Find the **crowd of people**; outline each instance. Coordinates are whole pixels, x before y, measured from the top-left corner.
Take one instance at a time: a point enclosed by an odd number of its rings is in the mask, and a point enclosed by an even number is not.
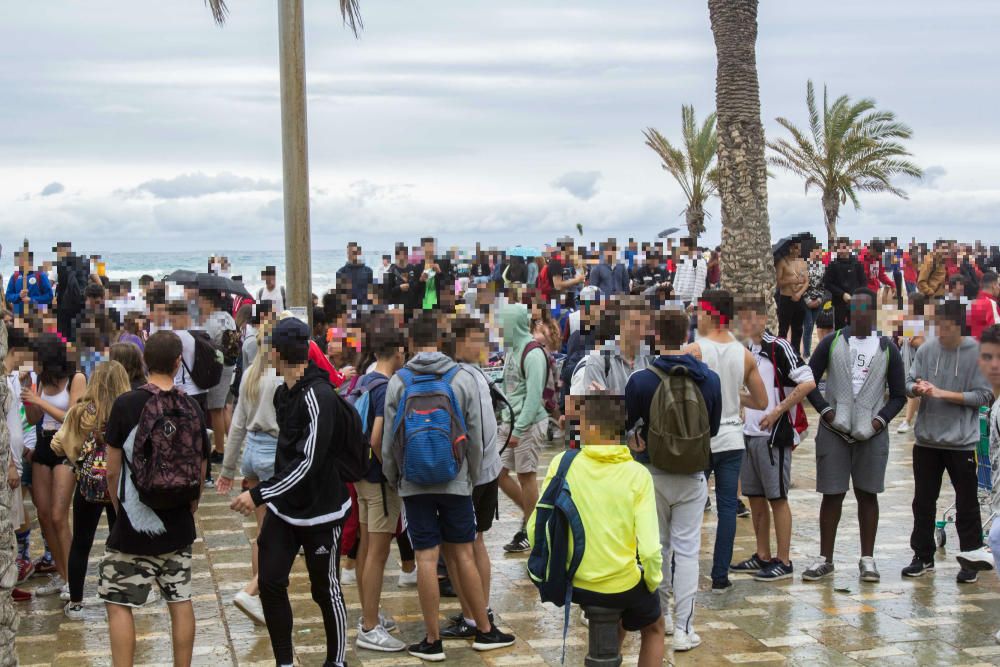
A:
[[[846,493],[854,489],[860,532],[857,568],[861,582],[880,582],[875,549],[889,454],[889,424],[902,412],[896,431],[914,433],[912,560],[900,576],[916,578],[934,570],[936,502],[946,470],[955,491],[961,584],[972,584],[992,563],[979,502],[980,409],[989,408],[991,452],[1000,448],[1000,314],[997,309],[999,252],[945,242],[900,250],[895,240],[864,245],[839,238],[828,251],[805,235],[775,247],[777,334],[767,327],[772,295],[744,296],[725,290],[722,256],[689,240],[576,247],[568,238],[549,250],[441,252],[429,237],[414,249],[400,243],[375,271],[364,264],[361,246],[351,242],[335,288],[314,297],[309,318],[295,315],[273,267],[264,268],[256,295],[210,278],[226,271],[224,258],[210,258],[207,273],[177,278],[146,276],[136,285],[111,281],[63,242],[56,247],[55,279],[25,250],[17,254],[3,304],[11,459],[8,464],[19,550],[16,601],[60,595],[67,618],[81,620],[88,560],[102,515],[111,530],[98,569],[97,594],[106,604],[114,664],[132,665],[135,649],[133,611],[161,595],[169,604],[175,664],[190,664],[196,627],[190,592],[196,511],[206,488],[231,498],[231,509],[256,518],[257,536],[249,549],[253,575],[232,603],[268,632],[277,665],[294,664],[288,575],[300,551],[325,625],[328,665],[345,665],[348,613],[341,587],[357,585],[362,611],[357,621],[357,648],[443,661],[445,641],[469,641],[477,652],[512,646],[517,639],[499,628],[491,603],[491,560],[483,536],[494,527],[501,491],[519,511],[521,524],[503,547],[506,553],[528,553],[527,574],[545,600],[576,605],[620,610],[621,630],[641,633],[640,665],[662,665],[668,634],[674,651],[690,651],[702,643],[695,627],[702,525],[713,477],[717,523],[711,572],[711,592],[725,596],[736,573],[767,583],[792,578],[793,506],[788,502],[794,449],[805,436],[815,438],[816,491],[821,494],[819,558],[798,568],[803,581],[823,581],[835,572],[834,548]],[[381,598],[393,541],[402,563],[398,586],[416,586],[425,626],[423,636],[404,642]],[[756,541],[752,553],[734,554],[740,516],[750,516]],[[441,624],[440,596],[457,595],[462,611]],[[546,448],[558,452],[538,479]],[[989,541],[1000,550],[1000,528]]]

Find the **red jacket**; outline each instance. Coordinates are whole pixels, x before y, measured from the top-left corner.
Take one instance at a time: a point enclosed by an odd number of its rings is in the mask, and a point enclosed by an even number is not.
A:
[[[868,288],[877,293],[880,287],[880,283],[890,287],[895,288],[895,283],[887,274],[884,269],[881,256],[871,252],[866,247],[861,254],[861,260],[864,266],[865,272],[868,282]]]
[[[913,263],[912,257],[909,252],[904,252],[902,261],[903,269],[903,277],[905,282],[910,283],[916,283],[918,279],[918,273]]]
[[[344,378],[332,365],[327,357],[313,339],[309,341],[309,360],[322,370],[326,371],[332,384],[338,388],[343,384]]]
[[[978,340],[981,336],[983,331],[991,325],[1000,323],[1000,318],[998,318],[998,310],[995,298],[991,295],[985,292],[980,292],[979,296],[972,302],[969,308],[969,315],[967,319],[970,335]]]

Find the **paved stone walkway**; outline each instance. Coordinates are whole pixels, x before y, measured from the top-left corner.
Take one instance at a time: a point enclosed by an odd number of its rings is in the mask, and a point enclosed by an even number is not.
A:
[[[883,578],[882,584],[861,584],[857,577],[857,536],[855,504],[848,496],[837,547],[836,580],[805,585],[798,576],[819,549],[818,522],[819,496],[814,493],[814,461],[811,437],[794,453],[792,498],[795,527],[792,549],[797,578],[770,585],[737,578],[734,589],[724,596],[711,595],[709,578],[716,515],[705,513],[702,553],[702,575],[695,626],[705,643],[689,654],[667,656],[672,665],[765,665],[1000,665],[1000,648],[992,639],[1000,624],[1000,584],[995,573],[984,573],[976,585],[959,586],[954,579],[959,567],[953,557],[957,537],[950,526],[948,554],[939,554],[936,574],[917,580],[901,580],[900,569],[909,562],[912,487],[910,437],[894,435],[886,493],[881,498],[881,525],[876,556]],[[198,514],[200,540],[194,545],[194,603],[198,621],[195,665],[273,665],[266,630],[254,626],[230,601],[250,575],[248,539],[256,525],[229,512],[228,501],[210,491]],[[563,618],[560,610],[542,605],[524,573],[526,555],[506,556],[501,549],[519,522],[511,504],[503,501],[500,520],[486,540],[494,559],[493,604],[503,629],[515,632],[519,641],[510,649],[479,655],[462,642],[446,644],[449,665],[559,665]],[[24,604],[17,649],[22,665],[110,665],[104,609],[91,597],[87,602],[85,622],[68,622],[57,599],[47,598]],[[302,665],[321,665],[325,651],[321,617],[310,596],[304,565],[300,558],[293,570],[291,596],[296,619],[295,642]],[[137,664],[170,665],[169,619],[161,601],[137,613]],[[398,571],[393,550],[383,600],[385,609],[398,620],[402,639],[413,642],[423,636],[416,589],[396,587]],[[360,611],[355,587],[347,587],[346,594],[351,617],[349,663],[366,667],[421,664],[407,655],[353,651],[354,624]],[[574,613],[568,641],[566,665],[582,665],[588,636]],[[740,519],[736,547],[738,558],[751,554],[754,543],[749,519]],[[624,649],[626,665],[636,664],[637,638],[629,638]],[[941,498],[941,510],[954,500],[947,482]],[[454,600],[443,599],[442,613],[451,613],[459,607]],[[97,582],[90,576],[86,594],[93,597]],[[91,560],[93,569],[101,550],[96,546]],[[107,535],[102,524],[98,545]]]

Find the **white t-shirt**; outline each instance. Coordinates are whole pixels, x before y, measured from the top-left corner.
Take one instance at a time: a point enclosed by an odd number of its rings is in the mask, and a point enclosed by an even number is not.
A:
[[[173,331],[180,339],[182,343],[182,360],[183,362],[174,379],[174,384],[188,394],[193,396],[206,392],[194,383],[186,369],[193,368],[195,356],[195,343],[194,338],[189,331],[185,330]]]
[[[770,359],[761,354],[762,346],[754,343],[750,348],[768,395],[768,407],[762,411],[754,410],[747,407],[744,411],[744,424],[743,431],[745,435],[756,437],[770,436],[770,431],[764,430],[760,427],[760,421],[764,416],[772,411],[781,401],[778,389],[775,383],[775,368]],[[814,380],[811,369],[806,363],[791,369],[788,379],[795,384]],[[793,391],[794,387],[785,386],[784,390],[786,398]],[[794,443],[799,443],[799,434],[794,431]],[[779,342],[776,349],[781,350]]]
[[[853,392],[856,396],[862,387],[869,373],[873,361],[879,353],[880,347],[880,338],[875,335],[870,335],[864,338],[860,338],[853,336],[849,337],[852,365],[852,376]]]
[[[280,313],[285,310],[285,307],[282,288],[277,284],[273,290],[269,290],[265,287],[260,290],[260,302],[270,302],[272,305],[272,312],[276,313]]]

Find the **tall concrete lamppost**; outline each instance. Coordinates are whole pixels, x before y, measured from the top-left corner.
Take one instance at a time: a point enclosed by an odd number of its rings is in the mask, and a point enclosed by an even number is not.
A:
[[[283,190],[287,305],[304,309],[311,320],[311,257],[306,82],[304,28],[304,0],[278,0],[279,46],[283,172]],[[357,0],[339,0],[341,12],[345,22],[356,36],[362,24]],[[224,24],[228,11],[225,0],[205,0],[218,24]]]
[[[307,317],[311,315],[311,258],[307,115],[303,0],[278,0],[279,26],[279,54],[281,109],[286,287],[290,307],[306,308]]]

